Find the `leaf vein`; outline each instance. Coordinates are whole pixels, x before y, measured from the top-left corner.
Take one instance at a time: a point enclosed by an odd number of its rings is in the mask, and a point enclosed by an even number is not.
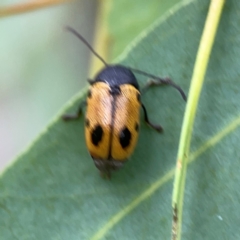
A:
[[[119,222],[133,210],[145,200],[155,193],[163,184],[167,182],[173,178],[174,177],[175,169],[171,169],[171,170],[167,172],[164,176],[158,179],[154,182],[145,190],[137,197],[125,207],[108,220],[105,225],[90,238],[92,240],[98,240],[102,238]],[[197,150],[190,154],[189,158],[188,163],[192,163],[194,161],[205,152],[209,149],[213,147],[237,128],[240,126],[240,116],[238,116],[224,128],[204,143]]]

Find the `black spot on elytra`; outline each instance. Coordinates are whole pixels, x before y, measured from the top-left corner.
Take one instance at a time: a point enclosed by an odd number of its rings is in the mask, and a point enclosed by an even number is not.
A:
[[[136,121],[135,125],[135,129],[138,133],[139,129],[139,125]]]
[[[103,135],[103,130],[101,126],[99,125],[97,125],[93,130],[91,134],[91,138],[92,142],[96,147],[101,140]]]
[[[120,145],[121,143],[122,148],[127,148],[125,147],[129,146],[131,138],[131,133],[127,127],[126,127],[122,130],[121,131],[119,137]]]
[[[85,122],[86,127],[89,127],[90,125],[90,123],[89,118],[88,120],[86,117]]]

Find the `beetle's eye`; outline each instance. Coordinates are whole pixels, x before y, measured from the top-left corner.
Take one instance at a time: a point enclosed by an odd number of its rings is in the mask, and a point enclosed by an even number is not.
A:
[[[96,147],[101,140],[103,135],[103,130],[101,126],[99,125],[97,125],[93,130],[91,134],[92,143],[93,143]]]
[[[119,137],[120,143],[122,147],[122,148],[126,148],[129,144],[131,139],[131,133],[127,127],[126,127],[122,130],[121,131]]]

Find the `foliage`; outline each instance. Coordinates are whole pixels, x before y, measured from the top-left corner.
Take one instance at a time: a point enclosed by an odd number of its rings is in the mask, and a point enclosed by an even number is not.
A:
[[[64,123],[60,117],[64,112],[73,113],[85,96],[85,90],[68,103],[25,152],[20,155],[11,166],[3,172],[0,181],[0,234],[6,239],[90,239],[170,239],[172,214],[171,207],[172,182],[174,174],[175,160],[185,104],[176,89],[167,86],[160,88],[153,88],[143,96],[143,101],[147,108],[152,121],[161,123],[164,128],[164,134],[157,134],[142,121],[139,141],[135,152],[123,168],[114,173],[110,181],[101,179],[85,147],[84,138],[83,118],[76,122]],[[238,64],[240,40],[238,26],[240,15],[236,14],[240,4],[237,0],[226,2],[207,72],[205,85],[201,96],[192,138],[190,164],[187,175],[185,203],[184,204],[183,239],[236,239],[240,237],[238,212],[239,208],[240,195],[238,190],[240,178],[238,170],[240,154],[238,150],[240,117],[239,97],[240,92],[237,86],[240,71]],[[199,42],[208,8],[209,0],[182,1],[141,33],[128,47],[118,60],[125,64],[161,76],[169,76],[187,92]],[[141,86],[147,81],[145,77],[137,75]]]

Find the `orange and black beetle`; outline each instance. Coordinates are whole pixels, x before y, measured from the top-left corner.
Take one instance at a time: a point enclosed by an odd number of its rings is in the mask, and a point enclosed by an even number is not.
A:
[[[89,48],[106,66],[103,70],[98,73],[94,80],[89,81],[91,85],[87,96],[87,100],[80,107],[76,115],[64,115],[62,119],[66,120],[77,119],[81,114],[83,105],[87,105],[85,121],[85,135],[87,147],[96,166],[103,174],[110,176],[111,171],[119,169],[132,153],[134,151],[138,138],[140,122],[140,108],[143,107],[145,122],[158,131],[162,131],[162,127],[151,123],[148,118],[146,109],[141,101],[141,94],[137,80],[133,73],[136,72],[145,75],[154,79],[148,83],[147,87],[154,84],[168,84],[178,89],[185,101],[186,97],[182,89],[175,84],[168,78],[164,79],[160,78],[136,69],[119,65],[109,65],[96,53],[82,36],[73,29],[69,27],[67,29],[77,36],[82,41],[86,44]]]

